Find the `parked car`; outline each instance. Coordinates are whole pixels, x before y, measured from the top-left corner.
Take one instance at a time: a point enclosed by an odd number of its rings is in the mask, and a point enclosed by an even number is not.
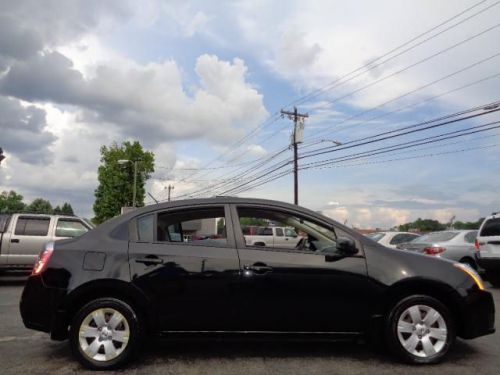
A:
[[[479,230],[479,233],[476,240],[476,247],[479,251],[476,254],[477,263],[485,270],[486,277],[491,284],[497,287],[500,286],[500,213],[493,213],[493,214],[485,218]]]
[[[50,333],[52,340],[68,339],[74,355],[84,366],[94,369],[110,369],[122,365],[136,353],[142,341],[161,334],[187,337],[200,336],[263,338],[318,339],[382,337],[394,353],[410,363],[436,363],[448,353],[457,336],[470,339],[494,332],[494,303],[491,294],[485,290],[480,276],[467,266],[439,258],[430,258],[416,253],[387,248],[316,212],[290,204],[267,200],[219,197],[165,203],[143,207],[108,221],[80,237],[48,244],[40,255],[22,294],[20,309],[25,327]],[[292,227],[307,235],[295,248],[254,246],[247,244],[239,222],[242,217],[273,221],[285,227]],[[183,241],[183,224],[188,221],[224,217],[223,239],[216,244],[198,240]]]
[[[244,235],[247,245],[252,246],[277,247],[280,248],[295,248],[302,238],[302,237],[297,235],[296,231],[292,228],[282,227],[258,227],[255,235]]]
[[[72,216],[29,214],[14,214],[12,215],[0,215],[0,268],[17,269],[31,269],[44,245],[46,242],[78,236],[88,231],[93,227],[81,218]]]
[[[388,231],[386,232],[376,232],[368,234],[367,237],[387,247],[396,248],[400,244],[409,242],[421,236],[420,234],[405,232]]]
[[[474,245],[477,234],[477,230],[448,230],[428,233],[408,243],[398,244],[398,248],[422,253],[428,255],[445,258],[462,263],[464,263],[477,270],[477,264],[475,260],[475,256],[476,250]]]

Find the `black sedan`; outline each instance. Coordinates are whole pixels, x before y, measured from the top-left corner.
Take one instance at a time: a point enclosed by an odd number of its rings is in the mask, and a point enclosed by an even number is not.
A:
[[[52,340],[63,340],[68,338],[74,354],[84,366],[95,369],[115,368],[122,365],[136,353],[143,339],[156,335],[195,337],[200,335],[221,337],[234,336],[267,338],[338,339],[367,337],[386,343],[393,352],[405,361],[413,363],[435,363],[446,355],[457,336],[470,339],[494,332],[494,306],[491,294],[485,291],[481,278],[467,265],[384,247],[344,226],[313,211],[289,204],[268,200],[220,197],[211,199],[180,201],[148,206],[110,220],[79,238],[48,244],[36,263],[23,293],[20,306],[25,327],[50,333]],[[263,246],[250,246],[245,238],[245,226],[291,228],[302,237],[294,249],[287,245],[281,229]]]

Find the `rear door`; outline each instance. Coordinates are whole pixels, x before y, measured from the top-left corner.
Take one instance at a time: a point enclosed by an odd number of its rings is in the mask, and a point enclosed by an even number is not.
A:
[[[234,300],[239,279],[239,261],[234,241],[234,237],[231,224],[225,219],[228,208],[223,205],[199,206],[187,209],[173,209],[145,215],[137,218],[132,224],[131,232],[136,231],[129,244],[129,259],[133,284],[142,290],[151,300],[158,317],[158,327],[164,331],[215,331],[232,329],[236,319],[236,304]]]
[[[478,237],[480,248],[482,258],[483,257],[500,257],[500,217],[495,217],[485,221],[480,230]]]
[[[51,223],[51,216],[41,216],[19,215],[12,232],[9,245],[8,264],[15,265],[32,265],[36,260],[45,243],[51,239],[49,236],[49,231]]]

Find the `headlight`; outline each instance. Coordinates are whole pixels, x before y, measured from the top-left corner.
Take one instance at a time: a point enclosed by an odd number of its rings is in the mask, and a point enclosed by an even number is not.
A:
[[[473,279],[480,290],[485,290],[484,284],[479,274],[473,269],[469,266],[465,264],[461,263],[454,263],[454,266],[466,273]]]

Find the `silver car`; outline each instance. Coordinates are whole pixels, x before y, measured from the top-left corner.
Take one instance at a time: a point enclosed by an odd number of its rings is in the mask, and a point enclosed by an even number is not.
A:
[[[446,231],[432,232],[424,235],[410,242],[398,245],[398,248],[424,253],[428,255],[441,257],[467,264],[477,270],[477,265],[475,259],[475,255],[476,249],[474,245],[477,234],[477,230],[448,230]]]

